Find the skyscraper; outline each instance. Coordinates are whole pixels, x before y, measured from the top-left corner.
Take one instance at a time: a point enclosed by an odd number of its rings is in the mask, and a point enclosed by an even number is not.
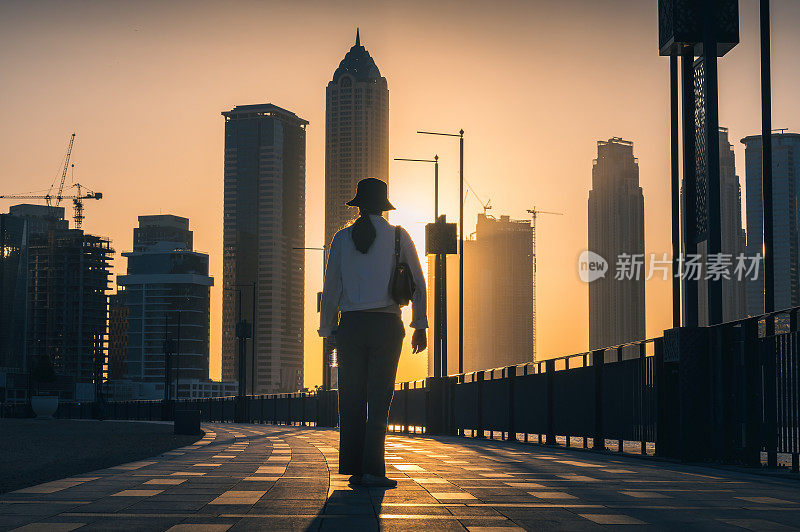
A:
[[[800,134],[782,131],[772,134],[773,214],[774,300],[776,311],[800,305],[800,219]],[[753,135],[740,140],[745,145],[747,254],[750,258],[763,250],[763,207],[761,190],[762,170],[762,140],[760,135]],[[756,280],[747,281],[747,311],[751,316],[764,313],[764,282],[762,261]]]
[[[742,227],[741,188],[735,167],[735,154],[729,141],[728,128],[719,127],[720,183],[721,240],[720,253],[731,258],[731,274],[736,263],[736,257],[745,252],[745,233]],[[723,322],[732,321],[746,317],[745,282],[737,280],[735,275],[731,275],[729,279],[721,278],[722,290]],[[707,282],[701,278],[698,283],[698,321],[700,325],[708,325]],[[698,248],[703,256],[702,262],[706,263],[705,250],[706,243],[702,243]]]
[[[633,143],[614,136],[607,141],[597,141],[598,157],[593,161],[592,184],[588,201],[588,250],[602,256],[608,263],[609,269],[607,274],[589,283],[589,348],[594,349],[612,346],[645,338],[645,302],[644,283],[647,272],[643,264],[637,274],[635,264],[644,262],[644,203],[642,190],[639,184],[639,172],[638,161],[633,154]],[[623,267],[623,279],[616,279],[618,261]]]
[[[359,209],[345,205],[354,195],[358,181],[367,177],[373,177],[388,183],[389,149],[389,93],[386,78],[382,76],[375,62],[360,41],[360,34],[357,28],[355,43],[340,63],[326,89],[325,205],[325,236],[323,256],[323,264],[327,263],[328,253],[334,235],[357,217]],[[323,345],[323,387],[331,386],[329,372],[332,362],[332,347],[324,340]]]
[[[388,183],[389,149],[389,94],[386,78],[382,76],[370,54],[360,43],[360,37],[357,29],[355,44],[340,63],[326,89],[326,152],[325,175],[325,255],[327,263],[327,251],[336,232],[356,218],[358,209],[344,204],[354,196],[357,182],[366,177],[378,178]]]
[[[112,313],[114,332],[110,348],[114,355],[109,361],[114,370],[118,369],[118,351],[121,343],[124,347],[124,378],[136,381],[164,382],[166,365],[171,367],[170,382],[195,379],[207,381],[209,369],[210,292],[213,280],[209,275],[208,254],[193,251],[191,247],[192,237],[188,219],[172,215],[139,216],[139,227],[134,229],[133,251],[122,254],[128,261],[126,274],[117,277],[120,290],[113,300]],[[165,359],[165,342],[169,344],[170,360]],[[127,328],[119,322],[120,314],[126,318]]]
[[[238,380],[236,324],[240,319],[255,320],[246,363],[247,383],[239,383],[249,393],[272,393],[296,391],[303,385],[304,264],[305,226],[305,181],[306,121],[291,112],[271,104],[241,105],[222,113],[225,119],[223,270],[222,376],[225,381]]]
[[[465,241],[464,285],[473,288],[465,291],[464,310],[464,372],[470,372],[524,363],[533,361],[533,278],[532,229],[530,220],[513,220],[508,216],[494,217],[478,214],[475,237]],[[448,301],[448,331],[456,331],[458,315],[458,254],[447,256],[448,272],[457,272],[447,277]],[[449,341],[447,347],[448,374],[458,373],[458,342]],[[428,314],[433,315],[433,281],[435,273],[432,260],[428,263]],[[429,348],[429,375],[433,375],[433,353]]]

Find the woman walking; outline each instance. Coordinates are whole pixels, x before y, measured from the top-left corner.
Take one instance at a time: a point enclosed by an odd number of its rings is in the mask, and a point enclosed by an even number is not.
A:
[[[382,212],[395,209],[388,200],[386,183],[377,179],[367,178],[358,182],[356,195],[347,205],[359,207],[360,216],[353,224],[339,231],[333,238],[326,268],[321,304],[321,323],[319,334],[332,340],[337,348],[338,364],[340,438],[339,473],[351,475],[350,484],[378,487],[395,487],[397,482],[386,477],[384,451],[389,409],[393,394],[396,372],[405,331],[398,302],[407,303],[396,292],[398,269],[407,268],[400,276],[407,275],[412,309],[412,353],[419,353],[427,347],[426,290],[419,259],[413,241],[404,229],[390,225],[382,216]],[[337,326],[338,312],[342,314]]]

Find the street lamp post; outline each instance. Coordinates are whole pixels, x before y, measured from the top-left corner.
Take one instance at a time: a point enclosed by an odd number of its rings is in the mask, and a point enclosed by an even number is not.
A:
[[[327,337],[322,339],[323,344],[322,355],[322,377],[323,381],[322,388],[324,390],[328,390],[330,386],[331,361],[330,353],[332,349],[327,340]],[[291,249],[298,251],[324,251],[325,247],[294,247]],[[318,313],[320,310],[321,292],[318,292],[317,309]],[[323,263],[323,270],[325,265]]]
[[[423,134],[455,137],[459,137],[459,246],[458,250],[459,254],[459,310],[458,341],[459,373],[463,373],[463,307],[464,299],[463,294],[464,282],[464,274],[463,270],[464,262],[464,250],[463,246],[464,242],[464,130],[462,129],[457,133],[448,133],[424,131],[417,131],[418,134]]]
[[[255,309],[257,285],[255,281],[248,283],[237,283],[228,288],[223,289],[237,292],[238,304],[236,333],[239,343],[239,367],[238,371],[239,391],[240,396],[245,396],[247,391],[246,364],[246,342],[247,338],[251,338],[251,393],[255,394],[255,361],[256,357],[255,342]],[[248,328],[246,320],[242,320],[242,298],[241,287],[248,287],[252,289],[251,313],[251,320],[250,325]]]
[[[433,346],[433,377],[439,377],[447,375],[446,312],[446,258],[440,250],[436,250],[434,257],[434,318],[433,335],[434,339]],[[432,159],[395,158],[396,161],[434,163],[434,223],[439,223],[439,210],[438,203],[439,189],[438,154]]]

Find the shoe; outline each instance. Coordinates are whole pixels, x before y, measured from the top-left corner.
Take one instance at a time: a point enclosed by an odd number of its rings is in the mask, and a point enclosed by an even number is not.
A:
[[[369,487],[395,488],[397,485],[397,481],[389,478],[385,476],[377,476],[369,474],[364,474],[361,481],[361,485]]]
[[[350,485],[362,485],[363,481],[361,475],[353,475],[349,477],[349,481],[348,481]]]

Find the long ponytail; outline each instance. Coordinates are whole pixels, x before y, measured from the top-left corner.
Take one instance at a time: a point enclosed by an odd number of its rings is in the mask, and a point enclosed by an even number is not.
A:
[[[371,214],[364,209],[361,209],[359,218],[353,223],[351,233],[352,239],[356,248],[360,253],[365,254],[368,252],[376,237],[376,230],[369,216]]]

